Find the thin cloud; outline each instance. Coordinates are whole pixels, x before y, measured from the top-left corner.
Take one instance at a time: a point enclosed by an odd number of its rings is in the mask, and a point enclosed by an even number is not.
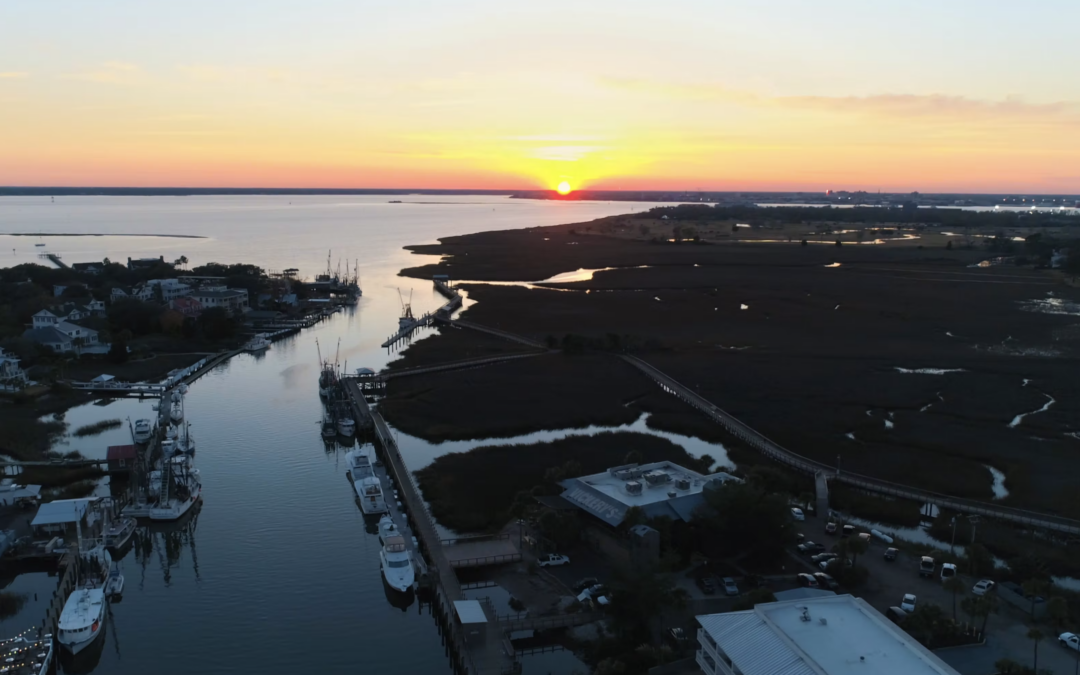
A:
[[[864,96],[777,96],[727,88],[723,85],[707,83],[666,83],[647,80],[604,78],[600,82],[608,87],[670,98],[705,101],[721,101],[749,106],[822,111],[843,114],[856,114],[895,118],[1015,120],[1080,123],[1080,101],[1061,101],[1046,103],[1030,103],[1017,96],[996,100],[975,99],[963,96],[940,94],[888,94]]]
[[[24,79],[29,77],[29,73],[25,72],[15,71],[8,71],[4,72],[0,72],[0,79]]]
[[[262,81],[281,82],[291,79],[291,72],[286,69],[269,68],[224,67],[212,65],[183,65],[177,67],[177,71],[186,78],[197,82],[218,83],[231,83],[255,81]]]
[[[132,85],[141,83],[144,79],[144,73],[139,66],[124,62],[113,61],[104,63],[93,70],[65,75],[65,78],[105,84],[120,85]]]

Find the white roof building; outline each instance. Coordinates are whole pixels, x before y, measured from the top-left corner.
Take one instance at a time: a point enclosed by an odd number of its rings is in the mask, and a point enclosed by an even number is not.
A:
[[[707,485],[718,485],[738,478],[724,472],[705,475],[667,461],[639,465],[633,464],[609,468],[606,472],[564,480],[559,484],[565,489],[561,497],[578,508],[613,526],[620,525],[630,507],[640,507],[648,517],[666,516],[676,520],[690,521],[694,511],[704,500],[703,492]]]
[[[80,522],[85,518],[87,524],[91,524],[97,520],[92,511],[88,514],[89,505],[97,499],[94,498],[58,500],[42,504],[30,525],[35,528],[54,529]]]
[[[896,675],[959,675],[956,671],[860,598],[842,595],[763,604],[747,611],[699,616],[697,663],[707,675]]]

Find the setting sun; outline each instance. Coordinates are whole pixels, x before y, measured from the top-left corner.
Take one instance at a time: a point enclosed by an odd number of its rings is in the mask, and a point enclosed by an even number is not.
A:
[[[556,189],[558,193],[562,195],[566,195],[570,193],[572,189],[568,181],[564,181],[559,183]]]

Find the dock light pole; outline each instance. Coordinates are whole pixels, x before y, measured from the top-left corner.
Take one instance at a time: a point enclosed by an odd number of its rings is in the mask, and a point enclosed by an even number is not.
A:
[[[954,553],[955,545],[955,540],[957,519],[954,515],[951,520],[952,528],[952,537],[950,547],[950,553]]]

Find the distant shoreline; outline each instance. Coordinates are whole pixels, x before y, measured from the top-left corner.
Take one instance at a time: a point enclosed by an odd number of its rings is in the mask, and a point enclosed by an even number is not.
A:
[[[210,237],[199,235],[159,234],[124,233],[0,233],[0,236],[29,237],[153,237],[176,238],[189,238],[193,239]]]

